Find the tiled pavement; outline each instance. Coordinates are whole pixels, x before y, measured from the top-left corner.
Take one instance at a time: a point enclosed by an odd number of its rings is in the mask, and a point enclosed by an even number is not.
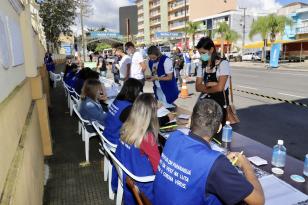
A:
[[[70,117],[66,99],[62,85],[59,84],[57,88],[51,90],[51,95],[52,107],[50,110],[50,122],[53,141],[53,147],[54,155],[45,162],[49,167],[50,173],[50,177],[45,187],[44,196],[44,205],[104,205],[115,204],[115,202],[108,199],[108,189],[107,182],[103,182],[103,172],[100,165],[102,157],[98,153],[98,148],[99,138],[90,139],[90,157],[91,165],[87,167],[80,167],[79,163],[85,160],[84,148],[84,144],[77,132],[78,122],[76,116]],[[60,66],[57,70],[61,70]]]

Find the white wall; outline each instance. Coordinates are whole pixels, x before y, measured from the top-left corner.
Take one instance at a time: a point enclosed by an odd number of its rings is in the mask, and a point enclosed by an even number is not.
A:
[[[15,67],[13,67],[6,69],[0,64],[0,102],[2,102],[11,92],[11,91],[25,79],[25,69],[24,65],[20,65]],[[19,16],[16,12],[12,7],[8,0],[1,0],[0,13],[1,16],[7,16],[15,21],[19,23]],[[22,49],[24,48],[19,48]],[[11,51],[6,51],[9,52]]]

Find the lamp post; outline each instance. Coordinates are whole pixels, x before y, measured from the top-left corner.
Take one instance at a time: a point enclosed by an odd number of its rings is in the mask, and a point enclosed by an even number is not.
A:
[[[184,0],[184,8],[185,6],[184,11],[185,21],[184,19],[185,25],[184,30],[185,30],[184,45],[184,51],[186,51],[187,47],[186,43],[187,41],[186,42],[187,34],[187,29],[186,31],[187,27],[187,7],[186,9],[187,5],[187,0]]]
[[[246,30],[245,32],[246,26],[246,9],[248,8],[239,8],[242,9],[244,13],[243,18],[243,29],[242,44],[242,51],[244,49],[245,43],[245,36]]]

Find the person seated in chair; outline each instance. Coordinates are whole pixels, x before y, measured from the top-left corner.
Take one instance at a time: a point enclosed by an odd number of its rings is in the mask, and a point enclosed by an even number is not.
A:
[[[105,128],[103,134],[109,141],[115,144],[118,144],[120,137],[120,130],[122,126],[122,125],[127,119],[129,115],[130,111],[135,100],[141,92],[142,90],[142,84],[138,80],[131,78],[129,78],[124,84],[121,90],[114,101],[113,102],[109,107],[105,121]]]
[[[179,205],[202,204],[206,205],[237,204],[243,201],[250,205],[264,205],[264,196],[262,188],[258,180],[250,163],[245,156],[238,153],[230,153],[226,158],[222,153],[212,150],[209,143],[213,135],[218,132],[221,127],[221,119],[223,115],[220,105],[211,99],[203,99],[198,101],[193,110],[191,121],[191,132],[187,135],[179,131],[171,133],[164,147],[159,164],[154,184],[154,205]],[[237,158],[236,165],[243,171],[244,175],[240,174],[236,168],[231,164],[230,160],[234,160]]]
[[[148,94],[142,94],[138,96],[132,107],[131,113],[121,129],[121,139],[119,143],[115,154],[118,160],[133,174],[140,177],[154,175],[156,172],[160,156],[158,148],[158,135],[159,125],[157,115],[157,102],[152,94],[146,93]],[[143,183],[135,182],[141,193],[142,191],[150,201],[153,201],[153,182]],[[137,204],[131,192],[124,182],[123,186],[124,194],[123,198],[126,205]],[[123,181],[126,182],[126,174],[123,172]]]
[[[87,80],[86,80],[82,89],[81,100],[79,107],[79,111],[81,116],[86,120],[93,121],[97,121],[101,124],[104,125],[104,121],[106,117],[106,113],[103,110],[101,105],[99,101],[104,99],[105,101],[106,97],[102,92],[102,86],[99,80],[93,79],[89,79]],[[95,129],[91,126],[90,126],[86,128],[91,132]]]

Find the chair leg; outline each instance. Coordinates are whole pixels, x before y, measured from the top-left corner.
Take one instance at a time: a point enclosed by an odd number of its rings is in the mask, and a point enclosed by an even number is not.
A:
[[[57,81],[55,80],[54,79],[54,83],[53,87],[56,88]]]
[[[78,134],[81,135],[82,130],[82,126],[79,120],[78,125]]]
[[[118,183],[117,194],[116,201],[116,205],[120,205],[122,204],[123,192],[123,184],[122,186],[121,181],[122,180],[118,179]]]
[[[73,112],[73,103],[71,99],[70,100],[70,116],[72,116]]]
[[[106,156],[104,154],[104,181],[107,181],[108,177],[108,167],[110,163],[110,162]]]
[[[86,162],[89,162],[89,133],[88,135],[87,131],[84,132],[86,132],[85,137],[85,148]]]
[[[86,131],[84,127],[82,125],[81,131],[82,137],[82,141],[85,141],[85,133]]]
[[[114,200],[114,196],[115,194],[112,189],[112,166],[110,162],[108,164],[108,180],[109,194],[109,198],[110,200]]]

